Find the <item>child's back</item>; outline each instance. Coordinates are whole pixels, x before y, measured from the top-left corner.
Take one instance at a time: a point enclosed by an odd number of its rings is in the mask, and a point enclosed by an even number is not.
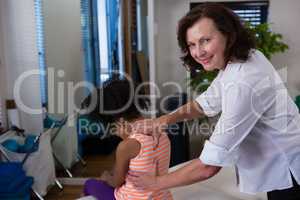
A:
[[[129,166],[127,174],[144,173],[154,175],[162,175],[167,173],[168,171],[170,160],[170,142],[166,134],[161,134],[158,140],[158,142],[151,136],[140,134],[133,134],[129,136],[129,138],[137,140],[141,146],[139,154],[134,158],[130,160]],[[120,187],[115,189],[115,196],[117,200],[125,200],[130,199],[141,200],[145,199],[146,200],[168,200],[172,199],[171,193],[167,190],[159,191],[154,192],[150,190],[146,190],[137,188],[132,184],[127,176],[124,184]]]

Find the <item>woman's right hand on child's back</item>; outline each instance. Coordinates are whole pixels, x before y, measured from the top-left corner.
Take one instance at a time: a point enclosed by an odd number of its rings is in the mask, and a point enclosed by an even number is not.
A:
[[[165,130],[166,130],[167,126],[167,124],[165,116],[162,116],[162,117],[151,119],[146,119],[137,121],[132,124],[132,129],[133,133],[140,133],[150,135],[158,135]]]
[[[133,173],[131,172],[128,176],[128,178],[132,183],[134,186],[140,189],[155,190],[159,189],[158,188],[157,181],[157,176],[144,173],[136,172],[138,173]]]

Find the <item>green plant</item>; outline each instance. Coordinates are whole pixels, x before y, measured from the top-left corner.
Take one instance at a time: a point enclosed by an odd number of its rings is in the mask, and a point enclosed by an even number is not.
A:
[[[218,71],[212,71],[208,72],[202,69],[198,72],[197,73],[193,78],[188,78],[187,81],[188,86],[190,86],[194,92],[201,93],[205,91],[206,90],[217,75],[218,73]]]
[[[257,48],[259,50],[269,59],[271,58],[273,54],[286,51],[288,49],[288,45],[283,42],[282,41],[282,35],[278,33],[275,33],[270,30],[270,24],[268,23],[263,23],[256,26],[251,26],[251,25],[248,21],[245,26],[252,32],[255,37]]]
[[[264,23],[254,26],[247,22],[245,25],[249,30],[255,37],[257,49],[259,50],[269,59],[271,58],[273,54],[286,51],[288,49],[288,45],[283,42],[282,41],[282,35],[278,33],[275,33],[270,30],[270,24],[268,23]],[[200,93],[204,92],[210,84],[217,74],[217,72],[207,72],[203,70],[201,70],[192,78],[188,78],[187,81],[187,85],[190,86],[193,91]]]

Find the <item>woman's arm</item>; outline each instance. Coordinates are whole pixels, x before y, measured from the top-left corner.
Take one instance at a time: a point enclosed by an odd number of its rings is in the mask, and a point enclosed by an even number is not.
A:
[[[190,101],[173,112],[154,119],[150,119],[140,120],[134,123],[132,127],[135,132],[137,132],[150,135],[154,133],[159,133],[163,131],[167,128],[167,125],[173,124],[177,122],[180,122],[185,120],[189,120],[200,117],[205,115],[200,105],[195,101]]]
[[[116,159],[114,168],[112,174],[106,172],[101,178],[104,181],[109,185],[115,188],[121,186],[125,181],[126,173],[127,175],[130,159],[131,159],[137,156],[140,151],[140,144],[137,140],[133,139],[126,139],[119,144],[116,151]]]
[[[171,188],[179,186],[189,185],[200,181],[203,181],[213,176],[219,172],[221,168],[221,167],[207,165],[202,163],[200,159],[195,159],[190,162],[190,163],[183,167],[171,173],[161,176],[156,176],[158,177],[152,176],[143,175],[139,176],[134,176],[131,178],[135,185],[138,187],[156,190],[159,190]]]
[[[166,115],[164,115],[158,118],[162,124],[172,124],[186,120],[189,120],[200,117],[205,115],[199,104],[195,101],[190,101],[173,112],[170,113]]]

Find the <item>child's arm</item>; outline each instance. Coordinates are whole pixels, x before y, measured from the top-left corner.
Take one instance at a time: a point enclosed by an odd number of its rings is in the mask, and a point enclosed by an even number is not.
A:
[[[116,160],[114,168],[113,173],[112,175],[106,175],[102,177],[103,182],[104,181],[109,185],[115,188],[120,186],[125,182],[126,174],[127,174],[130,160],[138,155],[140,151],[140,144],[137,140],[133,139],[126,139],[119,144],[116,151]]]

